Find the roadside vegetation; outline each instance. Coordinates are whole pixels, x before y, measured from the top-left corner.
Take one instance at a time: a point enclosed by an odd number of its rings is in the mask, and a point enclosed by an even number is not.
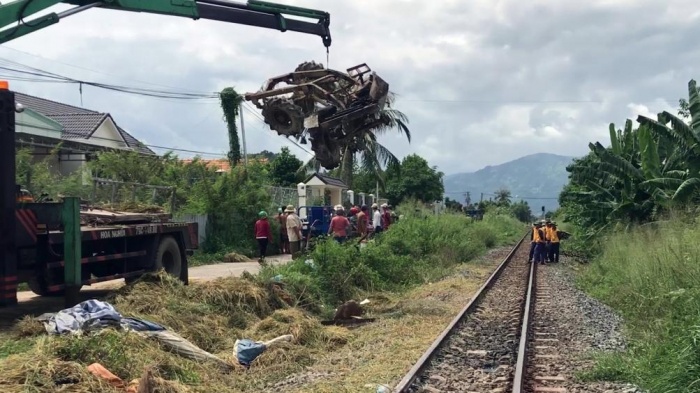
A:
[[[492,247],[512,244],[524,234],[525,226],[510,216],[488,215],[480,222],[461,215],[451,214],[436,215],[414,203],[399,207],[406,215],[388,231],[361,250],[354,244],[339,245],[332,241],[321,241],[310,254],[285,266],[265,268],[258,276],[247,275],[185,286],[168,276],[156,275],[121,289],[107,299],[122,315],[140,317],[166,326],[202,348],[235,365],[233,345],[237,338],[264,340],[285,334],[294,334],[294,341],[267,350],[246,373],[241,366],[225,374],[214,364],[195,362],[165,351],[156,343],[138,335],[108,330],[96,335],[69,337],[47,337],[40,324],[29,319],[22,320],[0,344],[0,385],[3,391],[53,392],[70,383],[72,392],[113,391],[86,371],[87,366],[97,361],[125,381],[141,377],[145,369],[151,369],[157,383],[167,392],[228,392],[263,391],[285,381],[288,376],[306,372],[306,368],[338,354],[352,355],[356,352],[340,348],[361,346],[364,356],[396,357],[395,348],[370,347],[362,328],[351,331],[344,328],[321,326],[320,320],[330,317],[337,306],[349,299],[370,299],[369,316],[389,319],[393,334],[403,334],[407,345],[415,352],[433,339],[427,332],[439,332],[440,318],[426,317],[422,303],[399,302],[417,294],[447,293],[477,286],[489,269],[473,264],[476,258]],[[432,327],[414,338],[406,337],[406,329],[399,329],[403,318],[412,323],[430,323]],[[386,383],[411,362],[408,358],[396,358],[391,375],[377,376],[379,383]],[[434,284],[457,272],[457,280],[448,285]],[[378,331],[370,326],[366,334],[376,336]],[[459,281],[471,275],[475,278],[468,283]],[[421,292],[421,285],[432,283]]]
[[[621,312],[625,319],[629,341],[629,352],[601,357],[597,367],[586,377],[630,381],[636,383],[651,392],[699,392],[700,388],[697,383],[700,378],[700,289],[697,284],[700,277],[700,246],[696,241],[700,234],[699,223],[693,220],[689,222],[671,221],[614,234],[607,238],[602,252],[580,278],[582,287],[598,298]]]
[[[697,284],[700,273],[700,258],[698,210],[700,199],[700,97],[695,81],[688,84],[689,100],[681,99],[678,115],[663,111],[656,119],[639,116],[636,129],[630,119],[619,131],[611,123],[609,148],[598,142],[590,144],[591,153],[569,165],[570,181],[560,196],[561,210],[557,213],[568,222],[575,237],[575,254],[590,264],[582,269],[579,278],[582,288],[612,307],[625,317],[628,348],[627,352],[600,356],[595,368],[586,372],[584,378],[632,382],[651,392],[700,392],[699,325],[700,293]]]

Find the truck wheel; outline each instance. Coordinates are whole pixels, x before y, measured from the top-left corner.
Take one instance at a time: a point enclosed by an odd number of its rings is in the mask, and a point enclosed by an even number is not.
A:
[[[47,286],[49,286],[44,277],[33,277],[28,281],[28,285],[31,291],[36,294],[43,297],[53,297],[62,296],[66,293],[64,289],[56,291],[49,291]]]
[[[156,255],[155,264],[155,269],[158,270],[162,268],[169,274],[177,278],[179,278],[181,274],[182,264],[182,256],[179,244],[173,237],[168,236],[161,239]]]

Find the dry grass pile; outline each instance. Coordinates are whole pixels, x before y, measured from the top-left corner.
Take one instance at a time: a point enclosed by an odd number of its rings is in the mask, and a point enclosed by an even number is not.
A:
[[[0,363],[0,390],[4,393],[35,392],[40,393],[70,392],[77,393],[102,392],[108,393],[117,392],[114,388],[104,381],[92,375],[83,364],[73,361],[66,361],[55,358],[50,350],[46,350],[45,346],[40,343],[30,351],[10,356]]]
[[[257,339],[255,340],[268,340],[280,336],[290,334],[294,336],[294,343],[316,347],[322,347],[327,348],[345,344],[347,341],[347,329],[335,327],[325,327],[316,319],[297,309],[284,309],[282,310],[276,310],[273,314],[259,322],[247,331],[248,335]]]
[[[151,274],[131,285],[119,289],[107,299],[120,313],[160,323],[201,348],[238,367],[231,373],[223,373],[216,364],[193,361],[170,352],[154,340],[135,333],[109,329],[80,336],[47,336],[41,323],[26,317],[15,325],[13,338],[31,343],[31,347],[8,351],[4,359],[0,349],[0,392],[114,392],[113,388],[87,371],[87,365],[98,363],[126,382],[143,377],[145,370],[153,369],[153,392],[183,393],[188,392],[207,392],[260,391],[261,386],[275,383],[288,375],[313,364],[331,349],[347,342],[347,330],[336,327],[325,327],[304,312],[289,307],[284,299],[289,296],[282,285],[263,283],[248,276],[241,278],[224,278],[205,283],[196,283],[186,286],[165,274]],[[235,340],[243,338],[264,341],[286,334],[294,334],[294,341],[276,344],[256,360],[248,372],[243,373],[237,364],[233,350]]]
[[[271,301],[276,305],[282,302],[274,301],[263,285],[251,280],[233,277],[219,279],[204,283],[196,283],[186,286],[179,281],[163,273],[148,276],[133,285],[122,288],[108,299],[120,313],[149,320],[166,326],[201,348],[215,354],[230,350],[243,329],[272,313]]]
[[[97,204],[93,207],[100,209],[122,212],[136,213],[147,214],[161,214],[165,213],[165,209],[161,206],[137,202],[133,202],[129,201],[129,202],[110,204],[110,203],[101,204]]]
[[[46,330],[42,322],[37,321],[37,320],[30,316],[25,316],[15,323],[13,330],[18,338],[34,337],[41,336],[46,334]]]
[[[223,262],[235,263],[240,262],[248,262],[252,261],[252,259],[244,255],[235,252],[231,252],[226,254],[223,258]]]

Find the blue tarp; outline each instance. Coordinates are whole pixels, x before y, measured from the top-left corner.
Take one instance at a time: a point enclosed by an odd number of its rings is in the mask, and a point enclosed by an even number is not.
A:
[[[240,339],[235,341],[234,347],[234,351],[239,362],[242,365],[249,367],[252,362],[261,354],[266,350],[265,344],[261,342],[257,342],[249,339]]]
[[[45,328],[49,334],[79,333],[91,330],[97,330],[108,326],[112,326],[140,331],[161,331],[166,329],[155,323],[134,318],[123,318],[110,303],[92,299],[80,303],[74,307],[62,310],[48,318],[45,322]]]

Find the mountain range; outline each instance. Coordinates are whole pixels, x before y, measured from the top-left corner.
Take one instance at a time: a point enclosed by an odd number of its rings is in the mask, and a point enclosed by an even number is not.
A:
[[[445,193],[448,198],[464,203],[468,191],[472,203],[478,203],[481,198],[487,200],[494,197],[495,192],[500,189],[508,189],[511,193],[511,200],[515,202],[522,200],[528,202],[534,214],[539,214],[542,205],[548,211],[552,211],[558,208],[558,195],[568,182],[568,173],[565,168],[575,158],[546,153],[539,153],[522,157],[515,160],[498,165],[488,166],[475,172],[454,174],[445,176],[444,181]]]

